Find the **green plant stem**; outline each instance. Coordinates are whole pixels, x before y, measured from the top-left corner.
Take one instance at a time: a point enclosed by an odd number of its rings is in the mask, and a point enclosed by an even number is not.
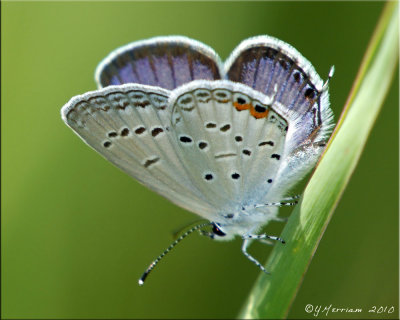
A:
[[[281,236],[287,241],[286,246],[276,245],[266,265],[267,269],[272,272],[270,276],[261,274],[257,280],[238,318],[286,318],[306,272],[323,234],[358,162],[368,137],[390,86],[398,61],[398,2],[388,2],[385,8],[369,45],[343,112],[326,151],[305,190],[302,200],[293,212]]]

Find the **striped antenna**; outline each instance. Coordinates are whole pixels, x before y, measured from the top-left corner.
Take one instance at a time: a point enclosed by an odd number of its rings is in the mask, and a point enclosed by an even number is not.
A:
[[[213,224],[209,221],[208,223],[200,224],[193,227],[184,233],[177,239],[166,249],[165,249],[163,253],[158,256],[149,266],[143,274],[138,281],[139,285],[141,286],[143,285],[145,280],[148,276],[149,274],[155,267],[162,258],[168,253],[181,241],[186,237],[195,231],[202,228]]]

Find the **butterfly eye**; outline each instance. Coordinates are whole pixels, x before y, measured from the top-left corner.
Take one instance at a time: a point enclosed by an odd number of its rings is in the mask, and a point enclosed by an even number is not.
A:
[[[218,224],[214,223],[211,225],[213,226],[212,229],[213,234],[220,236],[225,236],[226,234],[219,228]]]

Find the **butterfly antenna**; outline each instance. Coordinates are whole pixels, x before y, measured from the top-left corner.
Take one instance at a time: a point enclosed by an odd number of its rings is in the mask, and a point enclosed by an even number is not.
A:
[[[155,267],[162,258],[168,253],[181,241],[196,230],[203,228],[207,226],[212,225],[212,223],[208,222],[209,223],[200,224],[193,227],[184,233],[177,239],[166,249],[165,249],[163,253],[158,256],[149,266],[143,274],[138,281],[139,285],[141,286],[143,285],[145,280],[148,276],[149,274]]]
[[[172,232],[172,239],[175,240],[178,238],[179,234],[183,232],[183,230],[187,229],[193,225],[197,225],[198,224],[202,221],[204,221],[204,219],[198,219],[192,222],[188,223],[178,228],[173,231]]]

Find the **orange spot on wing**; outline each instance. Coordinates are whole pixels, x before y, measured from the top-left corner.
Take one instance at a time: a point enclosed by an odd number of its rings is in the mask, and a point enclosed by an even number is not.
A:
[[[233,103],[235,107],[238,111],[246,110],[254,107],[253,106],[252,104],[240,104],[236,102]]]
[[[250,109],[250,114],[257,119],[264,118],[268,116],[269,110],[267,109],[263,112],[257,112],[254,107],[253,104],[249,103],[250,104],[240,104],[236,102],[233,102],[234,107],[239,111],[246,110]]]
[[[266,111],[262,112],[257,112],[253,106],[250,110],[250,114],[256,118],[257,119],[263,118],[267,117],[267,116],[269,112],[269,111],[267,108]]]

